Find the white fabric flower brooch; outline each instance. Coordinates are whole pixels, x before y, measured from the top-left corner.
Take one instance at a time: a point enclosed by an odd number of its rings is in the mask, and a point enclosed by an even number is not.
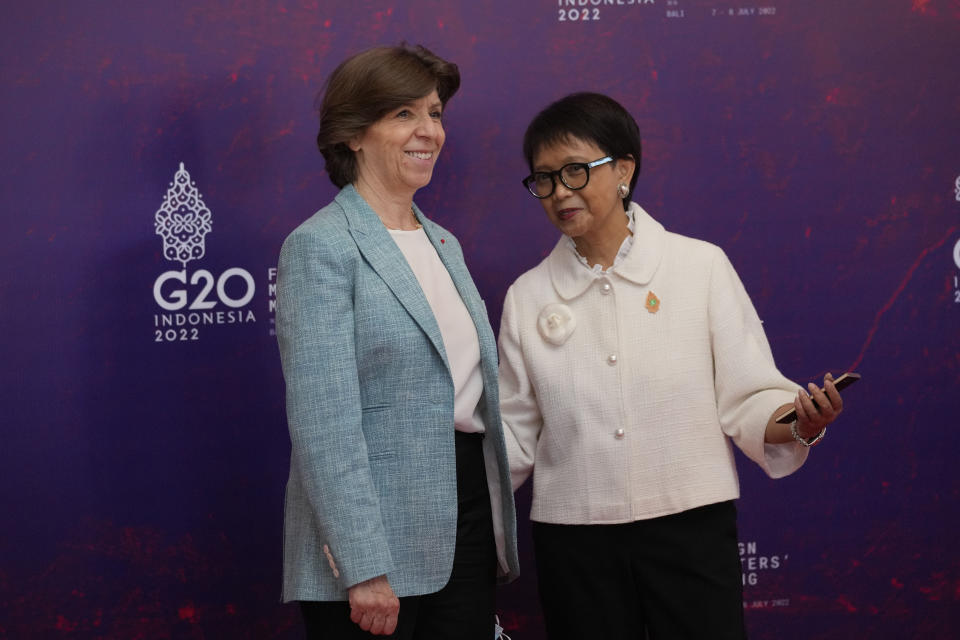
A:
[[[576,321],[570,308],[563,304],[553,303],[544,307],[539,314],[537,322],[538,331],[545,341],[558,346],[563,344],[573,332],[576,326]]]

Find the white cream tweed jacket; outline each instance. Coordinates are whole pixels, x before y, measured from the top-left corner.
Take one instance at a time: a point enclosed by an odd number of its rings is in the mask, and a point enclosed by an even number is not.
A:
[[[514,489],[534,473],[531,520],[565,524],[612,524],[652,518],[739,497],[739,488],[731,441],[774,478],[790,474],[804,463],[808,451],[796,443],[773,445],[764,443],[765,426],[775,408],[794,399],[798,386],[777,371],[760,320],[740,280],[723,251],[714,245],[667,231],[634,202],[629,209],[635,220],[634,243],[625,259],[601,274],[584,267],[565,237],[540,264],[520,277],[507,291],[499,336],[501,408]]]

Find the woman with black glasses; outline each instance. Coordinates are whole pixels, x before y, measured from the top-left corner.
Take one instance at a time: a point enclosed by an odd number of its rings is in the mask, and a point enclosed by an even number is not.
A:
[[[532,518],[540,593],[550,638],[744,638],[742,591],[734,500],[740,495],[731,442],[775,479],[796,471],[843,407],[829,373],[822,390],[811,383],[809,394],[777,371],[758,316],[741,282],[722,250],[708,243],[671,233],[630,199],[640,170],[641,141],[635,120],[614,99],[583,92],[563,98],[537,115],[526,132],[523,150],[532,174],[522,181],[563,236],[546,260],[514,282],[506,296],[499,340],[501,404],[514,489],[534,474]],[[775,417],[792,408],[797,412],[793,424],[777,424]]]

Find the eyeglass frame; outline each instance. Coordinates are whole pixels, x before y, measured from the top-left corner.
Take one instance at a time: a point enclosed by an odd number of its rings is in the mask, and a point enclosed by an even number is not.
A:
[[[590,174],[590,169],[614,161],[613,156],[606,156],[602,158],[591,162],[573,162],[563,165],[560,169],[552,171],[535,171],[523,179],[522,183],[528,192],[534,197],[541,200],[548,198],[555,193],[557,177],[566,189],[574,191],[583,189],[589,184]],[[583,185],[576,187],[571,186],[563,179],[563,171],[568,167],[573,165],[582,166],[586,173],[586,178]],[[550,176],[552,186],[550,192],[542,196],[534,193],[530,186],[533,182],[537,174],[545,174]]]

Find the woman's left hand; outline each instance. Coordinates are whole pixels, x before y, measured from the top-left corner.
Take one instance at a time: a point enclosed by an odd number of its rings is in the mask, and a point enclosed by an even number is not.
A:
[[[833,375],[829,373],[824,378],[823,391],[813,383],[808,383],[809,393],[801,389],[794,401],[794,407],[797,413],[797,421],[796,430],[800,436],[808,439],[817,435],[839,416],[843,408],[843,401],[833,382]]]

